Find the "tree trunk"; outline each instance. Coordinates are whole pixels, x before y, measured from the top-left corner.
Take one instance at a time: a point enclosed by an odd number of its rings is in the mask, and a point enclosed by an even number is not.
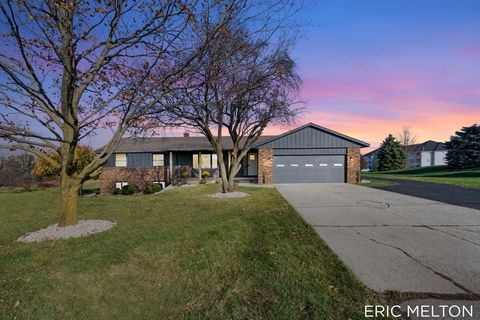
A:
[[[234,179],[239,170],[240,170],[241,166],[237,161],[238,160],[236,160],[231,163],[231,164],[228,177],[227,190],[227,192],[233,192],[234,190]]]
[[[227,167],[224,160],[222,150],[220,149],[221,150],[216,152],[219,165],[219,171],[220,177],[222,181],[222,192],[225,193],[229,192],[228,189],[228,176]],[[219,149],[217,148],[216,148],[217,150]]]
[[[63,173],[60,178],[61,182],[60,186],[61,190],[60,217],[59,227],[61,227],[78,224],[77,210],[78,196],[79,190],[81,186],[81,180],[70,177]]]

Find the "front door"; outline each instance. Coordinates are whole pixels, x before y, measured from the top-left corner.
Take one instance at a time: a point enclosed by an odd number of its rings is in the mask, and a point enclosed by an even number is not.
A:
[[[248,162],[247,171],[247,175],[250,176],[257,176],[257,168],[258,164],[257,155],[256,153],[248,153],[247,156],[247,164]]]

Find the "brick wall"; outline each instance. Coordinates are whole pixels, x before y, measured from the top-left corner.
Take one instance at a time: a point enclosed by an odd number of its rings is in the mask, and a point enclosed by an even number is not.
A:
[[[273,168],[273,151],[270,147],[265,149],[258,149],[258,184],[272,184]]]
[[[359,183],[361,164],[361,159],[360,148],[348,148],[347,151],[347,183],[350,183],[355,184]]]
[[[138,186],[140,190],[143,190],[146,184],[156,181],[165,181],[166,173],[166,167],[154,168],[123,168],[116,167],[110,168],[104,167],[101,172],[100,179],[100,191],[102,194],[111,193],[115,190],[115,182],[127,182],[130,184],[134,184]]]

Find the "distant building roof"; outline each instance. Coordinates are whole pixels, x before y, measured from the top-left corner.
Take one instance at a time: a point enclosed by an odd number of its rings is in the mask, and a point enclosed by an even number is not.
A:
[[[418,152],[425,151],[429,152],[434,151],[444,151],[446,150],[445,143],[433,141],[431,140],[426,141],[426,142],[419,144],[410,145],[406,147],[406,151],[409,152]]]
[[[379,148],[375,149],[361,156],[365,157],[366,156],[370,156],[376,153],[378,153]]]

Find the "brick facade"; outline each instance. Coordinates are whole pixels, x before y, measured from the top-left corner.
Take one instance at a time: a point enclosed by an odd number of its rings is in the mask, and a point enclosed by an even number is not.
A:
[[[359,183],[360,175],[361,163],[361,159],[360,148],[348,148],[347,151],[347,183],[355,184]]]
[[[130,184],[134,184],[138,186],[140,190],[143,190],[146,184],[158,181],[159,182],[165,181],[166,173],[167,168],[163,167],[155,168],[136,168],[114,167],[103,167],[100,177],[100,194],[112,193],[115,189],[115,182],[127,182]]]
[[[258,184],[272,184],[273,168],[273,149],[269,148],[263,149],[258,149]]]

